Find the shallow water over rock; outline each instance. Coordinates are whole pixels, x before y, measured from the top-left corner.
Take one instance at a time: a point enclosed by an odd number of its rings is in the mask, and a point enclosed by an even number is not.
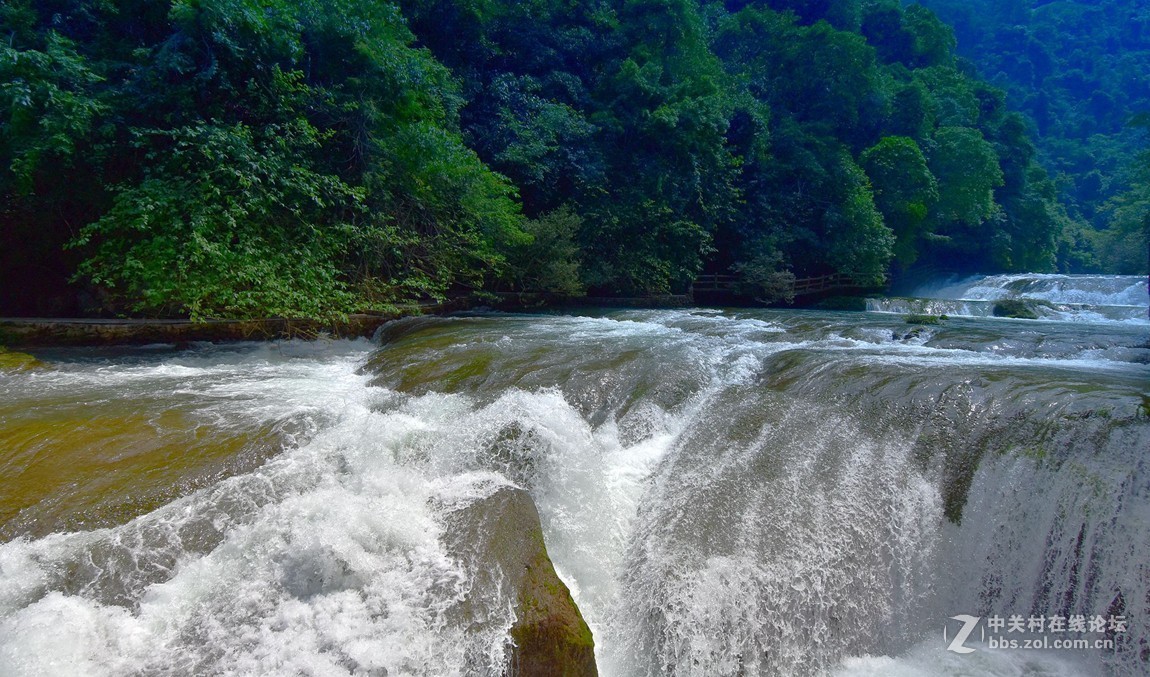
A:
[[[1144,326],[1115,322],[1035,322],[959,317],[913,332],[897,314],[794,311],[673,310],[414,318],[388,324],[376,342],[287,343],[108,352],[72,350],[38,354],[51,368],[0,374],[0,429],[8,487],[27,487],[0,498],[6,542],[0,545],[0,674],[481,674],[505,670],[515,603],[453,539],[452,515],[513,485],[526,491],[536,504],[549,555],[591,628],[601,675],[1004,674],[1144,674],[1150,661],[1150,458],[1150,351]],[[1028,652],[992,649],[973,640],[969,656],[948,652],[941,632],[959,615],[990,616],[1122,617],[1125,627],[1084,636],[1113,642],[1114,649]]]

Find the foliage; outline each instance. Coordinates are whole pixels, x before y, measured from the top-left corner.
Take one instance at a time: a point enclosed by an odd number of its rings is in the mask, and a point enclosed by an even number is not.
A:
[[[964,127],[942,127],[934,135],[935,146],[930,154],[929,165],[939,184],[939,199],[932,211],[940,226],[964,227],[975,230],[990,219],[995,213],[994,189],[1003,184],[1003,176],[993,149],[977,130]]]
[[[516,289],[532,292],[545,292],[576,296],[583,294],[584,290],[580,277],[580,250],[576,242],[576,238],[582,224],[582,219],[568,207],[564,206],[537,219],[528,220],[524,224],[524,231],[531,236],[531,242],[521,244],[513,250],[509,257],[510,278]]]
[[[1023,207],[1026,212],[1059,222],[1064,236],[1056,243],[1059,267],[1069,272],[1147,272],[1147,264],[1140,253],[1137,218],[1119,206],[1136,203],[1147,131],[1137,120],[1150,110],[1150,84],[1144,76],[1150,67],[1150,16],[1141,0],[1067,0],[1053,3],[1036,0],[921,0],[923,4],[955,27],[959,52],[971,60],[982,74],[1006,91],[1011,106],[1023,112],[1035,138],[1040,161],[1058,181],[1051,189],[1063,206],[1043,217],[1034,203]],[[1035,243],[1031,237],[1012,257],[1026,261]]]
[[[1150,254],[1150,175],[1150,164],[1146,164],[1146,174],[1128,191],[1111,199],[1102,208],[1108,219],[1108,228],[1094,234],[1093,250],[1097,252],[1101,268],[1120,274],[1146,274]]]
[[[893,254],[902,265],[914,263],[922,235],[926,232],[929,214],[939,198],[938,181],[928,168],[927,161],[918,144],[911,138],[899,136],[888,136],[861,154],[861,163],[874,188],[875,202],[895,237]]]
[[[257,132],[241,124],[225,126],[200,125],[152,134],[162,140],[140,139],[154,148],[147,156],[149,170],[145,180],[117,191],[111,211],[84,229],[76,246],[93,244],[94,255],[82,265],[79,272],[126,299],[133,311],[187,312],[194,318],[222,316],[243,318],[299,314],[314,318],[351,309],[353,301],[339,275],[338,258],[357,234],[353,224],[364,195],[334,177],[322,175],[296,165],[296,152],[320,146],[319,132],[302,120],[289,127],[269,126]],[[342,222],[326,223],[332,212],[343,212]]]
[[[504,251],[524,238],[514,189],[464,145],[457,126],[458,94],[450,74],[425,51],[410,47],[412,37],[393,6],[365,2],[299,3],[224,0],[180,1],[132,14],[106,3],[63,2],[50,17],[25,4],[3,64],[17,77],[3,90],[14,113],[4,128],[4,156],[12,167],[3,187],[16,206],[13,220],[29,232],[55,213],[35,213],[36,201],[57,198],[68,207],[69,181],[56,181],[43,167],[49,158],[87,190],[87,212],[76,208],[76,223],[55,236],[57,248],[68,242],[86,257],[75,276],[97,289],[104,307],[114,311],[207,318],[270,315],[324,317],[421,298],[440,298],[459,285],[476,285],[501,269]],[[30,134],[24,108],[37,109],[38,131]],[[80,146],[90,155],[72,164]]]
[[[779,252],[769,249],[761,250],[744,262],[735,264],[734,269],[739,275],[738,290],[740,294],[766,304],[782,301],[789,303],[794,300],[793,284],[796,277],[792,273],[783,269],[783,259]]]
[[[843,193],[842,199],[825,215],[828,237],[832,242],[828,254],[829,261],[839,272],[847,274],[859,284],[865,286],[881,285],[893,253],[892,248],[896,238],[890,228],[884,224],[882,216],[876,208],[870,184],[866,175],[849,156],[844,156],[836,174],[835,181]]]
[[[685,0],[598,0],[582,3],[494,0],[336,0],[9,1],[0,8],[0,217],[5,227],[0,255],[0,306],[9,312],[94,312],[197,317],[329,316],[487,290],[641,295],[685,291],[700,272],[739,273],[747,294],[765,301],[786,300],[793,278],[843,273],[872,284],[913,264],[965,271],[1050,270],[1057,255],[1126,269],[1119,252],[1138,237],[1145,202],[1131,171],[1118,192],[1101,173],[1082,183],[1113,228],[1084,230],[1076,212],[1057,205],[1061,185],[1039,168],[1025,119],[1009,112],[1003,92],[976,80],[955,56],[955,34],[928,9],[891,0],[724,2]],[[33,294],[9,293],[27,279],[38,281]]]

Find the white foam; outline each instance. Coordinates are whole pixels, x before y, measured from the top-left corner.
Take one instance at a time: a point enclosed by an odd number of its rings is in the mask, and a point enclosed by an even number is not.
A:
[[[970,655],[945,651],[946,642],[940,636],[922,642],[906,653],[898,656],[863,656],[846,658],[837,669],[831,672],[831,677],[968,677],[974,675],[982,677],[1080,677],[1097,672],[1097,666],[1077,659],[1074,655],[1064,652],[991,649],[970,640],[965,644],[976,651]]]
[[[1150,299],[1147,290],[1147,278],[1139,276],[1035,274],[1015,274],[1011,275],[976,276],[955,282],[925,285],[916,290],[911,299],[868,299],[868,309],[877,312],[943,314],[956,316],[991,317],[994,302],[1006,299],[1041,301],[1045,304],[1033,307],[1040,319],[1066,322],[1147,324]]]
[[[327,423],[308,445],[285,453],[252,474],[233,478],[116,528],[0,544],[0,675],[121,675],[133,672],[266,674],[307,672],[341,674],[383,670],[395,674],[436,675],[463,674],[475,654],[502,661],[503,629],[497,625],[485,636],[467,635],[448,621],[449,613],[468,592],[464,573],[439,542],[439,520],[432,506],[479,496],[497,479],[487,472],[441,478],[402,461],[429,423],[404,412],[373,412],[374,393],[354,370],[364,351],[333,359],[310,359],[266,370],[233,358],[195,372],[163,365],[129,368],[131,378],[145,379],[159,389],[175,373],[200,400],[259,418],[303,410],[322,413]],[[222,538],[206,552],[188,549],[182,540],[206,530],[218,529]],[[442,416],[451,414],[442,401],[432,404]]]
[[[370,376],[357,372],[371,346],[336,342],[329,350],[289,345],[286,352],[261,346],[120,364],[74,363],[44,375],[36,386],[85,398],[175,398],[200,414],[226,421],[304,416],[315,424],[310,438],[247,475],[234,477],[117,528],[0,544],[0,675],[165,673],[449,675],[501,670],[512,612],[509,600],[490,600],[491,625],[477,634],[460,626],[455,616],[472,591],[467,568],[441,545],[443,511],[454,510],[513,483],[530,491],[539,509],[549,552],[596,636],[601,673],[608,677],[658,673],[705,675],[745,669],[754,674],[818,664],[844,675],[970,674],[933,640],[919,642],[948,537],[936,478],[919,467],[909,438],[879,435],[833,408],[790,402],[760,385],[764,362],[780,351],[809,351],[814,370],[842,361],[956,369],[1058,367],[1089,373],[1119,365],[1136,378],[1150,366],[1106,361],[1097,348],[1078,359],[1012,356],[990,344],[985,351],[933,347],[930,332],[908,341],[890,340],[890,329],[806,322],[790,335],[774,313],[738,319],[724,314],[661,311],[610,318],[491,319],[490,346],[513,352],[526,337],[561,350],[573,341],[635,351],[638,360],[675,359],[692,367],[685,395],[673,405],[638,396],[594,426],[557,386],[489,393],[405,395],[367,386]],[[967,664],[994,675],[1063,674],[1061,656],[1049,662],[986,651]],[[976,478],[970,510],[992,500],[1016,471],[988,462]],[[1121,525],[1134,534],[1139,517],[1128,512]],[[1000,514],[987,507],[987,538]],[[1019,586],[1034,577],[1017,563]],[[1044,506],[1043,497],[1024,494],[1023,502]],[[1022,544],[1032,556],[1042,535]],[[725,430],[735,415],[746,429]],[[842,656],[890,650],[891,656]],[[1075,495],[1071,476],[1058,485]],[[716,498],[705,515],[699,499]]]

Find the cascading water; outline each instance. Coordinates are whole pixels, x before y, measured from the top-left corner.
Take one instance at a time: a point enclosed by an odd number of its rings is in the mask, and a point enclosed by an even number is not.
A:
[[[913,331],[892,315],[770,311],[630,311],[584,316],[481,316],[402,320],[385,327],[376,346],[365,342],[295,343],[116,354],[68,350],[44,355],[54,369],[0,375],[0,453],[12,492],[0,505],[0,675],[328,674],[497,674],[505,668],[512,603],[472,585],[478,563],[461,560],[442,539],[449,513],[513,483],[528,490],[538,506],[548,550],[595,635],[601,675],[1016,675],[1145,674],[1150,667],[1150,354],[1144,327],[1121,322],[1020,324],[968,317]],[[966,655],[946,650],[961,614],[982,618],[1019,616],[1120,618],[1124,626],[1082,636],[1113,642],[1113,650],[995,650],[975,632]],[[488,615],[477,625],[460,612],[479,603]],[[61,481],[44,485],[36,468],[46,464]],[[142,444],[141,428],[166,443]],[[115,493],[151,497],[125,504]]]
[[[1024,302],[1037,318],[1062,321],[1150,323],[1147,278],[1143,276],[1067,275],[1043,274],[1017,274],[1010,275],[981,276],[923,286],[904,298],[868,299],[868,310],[904,314],[912,313],[955,316],[988,317],[994,316],[996,303],[1003,301]]]

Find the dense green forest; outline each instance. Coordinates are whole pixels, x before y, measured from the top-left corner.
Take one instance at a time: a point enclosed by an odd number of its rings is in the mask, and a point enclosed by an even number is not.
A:
[[[1063,270],[1146,273],[1146,229],[1150,219],[1150,163],[1146,155],[1150,140],[1150,5],[1141,0],[921,0],[954,28],[958,39],[958,53],[972,62],[975,70],[1008,93],[1008,104],[1029,116],[1041,163],[1051,172],[1074,223],[1064,233],[1059,257]]]
[[[16,314],[93,312],[196,317],[325,316],[477,291],[517,290],[626,295],[682,291],[700,271],[741,273],[747,293],[766,301],[784,296],[788,278],[843,272],[870,283],[917,266],[953,271],[1047,271],[1087,250],[1066,243],[1086,227],[1057,201],[1060,188],[1039,164],[1024,115],[1008,111],[1006,92],[979,80],[955,59],[955,33],[926,8],[893,0],[706,2],[691,0],[510,1],[502,0],[296,0],[8,0],[0,9],[0,247],[0,311]],[[1134,179],[1095,210],[1139,215]]]

